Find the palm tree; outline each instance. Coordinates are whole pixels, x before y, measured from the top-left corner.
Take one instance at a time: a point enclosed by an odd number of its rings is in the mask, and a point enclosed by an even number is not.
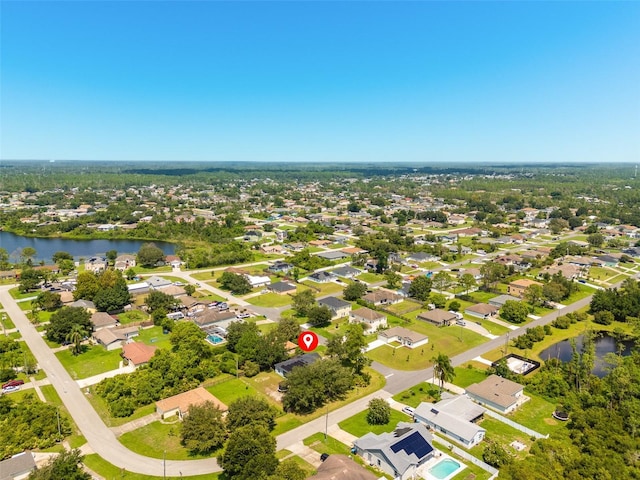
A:
[[[434,362],[434,373],[440,382],[440,392],[442,392],[443,388],[445,382],[451,382],[455,376],[455,372],[449,357],[445,354],[439,353],[437,356],[432,358]]]
[[[73,355],[78,355],[81,351],[81,343],[87,333],[85,328],[82,326],[77,324],[72,327],[70,332],[65,337],[67,341],[73,344],[71,348]]]

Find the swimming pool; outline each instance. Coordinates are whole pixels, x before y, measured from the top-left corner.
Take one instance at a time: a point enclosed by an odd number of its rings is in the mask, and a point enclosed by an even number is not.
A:
[[[214,344],[218,344],[224,341],[224,338],[218,335],[214,334],[211,334],[207,336],[207,338],[210,342]]]
[[[454,472],[459,469],[461,465],[457,462],[449,458],[445,458],[429,469],[428,472],[433,476],[438,479],[445,479]]]

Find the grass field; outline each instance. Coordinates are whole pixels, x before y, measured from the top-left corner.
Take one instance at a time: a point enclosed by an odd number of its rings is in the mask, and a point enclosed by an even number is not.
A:
[[[162,327],[158,326],[154,326],[154,327],[142,329],[139,333],[139,336],[134,338],[135,342],[140,342],[160,348],[171,348],[170,338],[170,334],[163,334]]]
[[[395,349],[387,345],[376,348],[368,353],[369,357],[386,365],[401,370],[413,370],[425,368],[432,364],[431,358],[441,352],[451,357],[468,349],[483,343],[488,339],[472,331],[453,327],[437,327],[429,323],[415,319],[419,311],[409,313],[406,317],[414,319],[409,324],[394,316],[388,315],[389,327],[399,325],[410,329],[428,336],[429,343],[421,347],[414,349],[403,347]]]
[[[380,282],[385,280],[385,276],[368,272],[364,272],[356,277],[358,279],[364,282],[369,283],[375,283]]]
[[[247,382],[245,378],[240,379],[232,378],[227,381],[221,382],[215,385],[206,388],[210,393],[228,406],[240,397],[258,395],[258,391]]]
[[[271,292],[247,299],[247,302],[253,305],[263,307],[280,307],[285,306],[291,304],[292,300],[289,295],[281,295],[274,293]]]
[[[302,282],[302,285],[305,285],[313,289],[317,297],[342,292],[347,285],[342,285],[332,282],[322,283],[318,283],[307,280],[308,281]],[[319,289],[320,291],[315,290]]]
[[[543,434],[549,434],[560,431],[567,432],[566,428],[567,422],[561,422],[553,418],[552,414],[555,409],[555,405],[534,394],[525,390],[525,395],[529,396],[530,400],[526,402],[514,412],[507,415],[508,418],[536,431]]]
[[[74,379],[81,379],[89,377],[112,370],[117,369],[121,360],[120,353],[120,349],[109,351],[100,346],[90,346],[83,353],[74,356],[69,349],[62,350],[55,354],[59,360],[72,377]]]
[[[176,421],[175,423],[167,424],[157,421],[137,429],[126,433],[119,437],[119,441],[130,450],[145,456],[162,459],[165,454],[167,460],[188,460],[206,458],[214,456],[219,452],[215,452],[211,455],[191,455],[189,451],[180,444],[181,439],[180,430],[182,422]]]
[[[437,401],[437,395],[439,391],[438,387],[428,383],[423,382],[393,396],[393,399],[399,402],[415,408],[422,402],[433,402]]]
[[[122,313],[117,315],[120,323],[123,325],[125,325],[136,322],[141,322],[147,320],[149,317],[149,315],[139,310],[130,310],[132,311]]]
[[[386,432],[390,432],[394,430],[398,422],[412,422],[412,419],[408,415],[393,409],[391,409],[390,421],[384,425],[372,425],[368,424],[366,418],[368,410],[363,411],[339,423],[340,428],[358,437],[360,437],[370,432],[376,434],[380,434]]]
[[[104,478],[118,480],[164,480],[163,477],[159,477],[151,476],[128,472],[106,461],[96,454],[90,454],[85,457],[83,462],[86,466],[100,475]],[[221,477],[216,473],[186,477],[190,480],[217,480]],[[183,477],[166,477],[166,480],[179,480]]]
[[[472,384],[480,382],[486,379],[487,377],[485,370],[481,370],[473,367],[472,368],[460,367],[454,367],[455,375],[453,382],[456,385],[465,388]]]
[[[485,439],[489,441],[495,441],[502,445],[505,449],[514,455],[518,459],[522,459],[528,454],[528,450],[532,443],[531,438],[526,434],[514,428],[491,417],[486,416],[478,423],[481,427],[486,429],[486,434]],[[482,458],[482,453],[484,449],[484,441],[469,450],[475,457]],[[509,445],[516,439],[526,445],[526,449],[520,452],[518,452]]]

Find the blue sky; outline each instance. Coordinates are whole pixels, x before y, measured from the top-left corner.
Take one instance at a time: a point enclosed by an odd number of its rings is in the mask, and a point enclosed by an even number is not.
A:
[[[309,2],[11,1],[1,1],[0,92],[0,159],[26,159],[401,162],[637,162],[640,158],[640,2]]]

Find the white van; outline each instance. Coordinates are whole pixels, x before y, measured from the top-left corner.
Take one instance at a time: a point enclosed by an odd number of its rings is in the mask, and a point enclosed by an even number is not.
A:
[[[466,326],[466,321],[462,318],[457,318],[456,320],[456,324],[462,326]]]

